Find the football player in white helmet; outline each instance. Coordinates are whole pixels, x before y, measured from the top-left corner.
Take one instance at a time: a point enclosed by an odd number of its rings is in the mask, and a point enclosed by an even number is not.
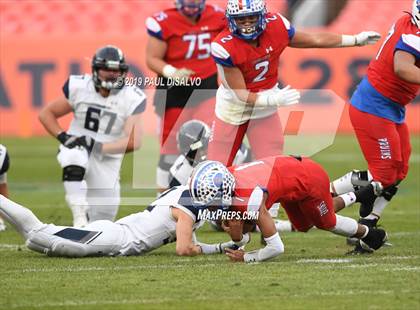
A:
[[[178,186],[165,192],[144,211],[124,217],[114,223],[107,220],[95,221],[80,229],[43,223],[28,209],[0,195],[0,215],[13,225],[24,238],[29,249],[51,256],[70,257],[103,256],[121,256],[142,255],[163,245],[176,241],[176,254],[183,256],[193,256],[201,254],[209,254],[222,253],[227,248],[239,248],[249,242],[249,234],[244,237],[240,242],[235,243],[231,241],[214,244],[206,244],[197,241],[194,231],[201,226],[203,222],[200,218],[200,212],[204,208],[193,203],[187,186]]]
[[[6,148],[4,145],[0,144],[0,194],[5,196],[8,197],[7,175],[7,171],[8,171],[10,165],[10,161],[8,153]],[[1,217],[0,218],[0,232],[5,230],[6,228],[5,224]]]
[[[44,107],[39,114],[39,119],[49,133],[58,139],[61,144],[57,158],[63,170],[63,180],[66,196],[66,200],[73,214],[73,226],[81,227],[92,221],[99,220],[114,220],[117,213],[120,201],[119,171],[124,153],[133,151],[139,148],[141,143],[141,113],[145,110],[146,96],[139,88],[131,85],[124,85],[128,67],[122,52],[118,47],[109,45],[98,49],[92,60],[92,75],[71,75],[63,87],[63,95]],[[67,131],[58,123],[58,119],[73,112],[73,119]]]

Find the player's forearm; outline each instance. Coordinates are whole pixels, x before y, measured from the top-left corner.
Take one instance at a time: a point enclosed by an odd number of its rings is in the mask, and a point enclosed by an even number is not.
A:
[[[290,45],[291,47],[302,48],[327,48],[342,47],[342,35],[331,33],[313,33],[311,34],[306,34],[305,39],[294,42],[292,41]]]
[[[202,250],[201,247],[192,243],[191,244],[184,246],[180,246],[177,244],[176,250],[176,254],[180,256],[194,256],[202,254]]]
[[[162,59],[157,57],[147,57],[146,59],[146,63],[149,69],[158,74],[159,75],[164,75],[163,71],[164,71],[165,66],[169,65]]]
[[[395,66],[394,70],[396,75],[403,80],[410,83],[419,84],[420,86],[420,69],[416,66],[413,64],[402,63],[401,65]]]
[[[114,142],[104,143],[102,147],[102,153],[107,154],[116,154],[127,153],[132,152],[139,149],[141,147],[141,143],[140,139],[134,139],[126,137],[118,140]]]
[[[257,250],[245,253],[244,256],[244,261],[248,263],[264,261],[276,257],[284,252],[284,246],[282,241],[278,233],[277,233],[272,236],[264,239],[267,244],[264,248]]]
[[[56,117],[52,112],[47,109],[44,108],[39,114],[39,119],[42,124],[44,127],[52,136],[57,137],[58,134],[64,131],[60,125],[59,124]]]

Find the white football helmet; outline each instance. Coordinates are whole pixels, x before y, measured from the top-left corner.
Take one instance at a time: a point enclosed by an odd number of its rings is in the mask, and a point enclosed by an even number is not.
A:
[[[413,0],[412,11],[412,20],[415,25],[417,25],[418,28],[420,28],[420,0]]]
[[[264,0],[228,0],[226,11],[226,15],[229,24],[229,28],[232,34],[243,39],[250,40],[254,40],[265,30],[266,26],[266,6]],[[247,17],[248,16],[257,16],[258,18],[254,24],[250,26],[242,27],[237,23],[236,18]]]
[[[235,181],[234,177],[222,163],[208,160],[201,163],[194,168],[189,181],[189,189],[194,203],[203,206],[208,206],[213,205],[228,208],[232,203],[232,199],[235,186]]]

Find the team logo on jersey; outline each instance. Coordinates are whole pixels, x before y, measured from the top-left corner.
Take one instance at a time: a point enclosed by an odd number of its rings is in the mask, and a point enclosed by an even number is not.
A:
[[[322,216],[326,215],[328,213],[328,209],[326,204],[325,201],[322,201],[318,207],[321,217]]]
[[[266,52],[267,54],[271,52],[273,52],[273,47],[272,46],[268,46],[270,47],[266,48]]]
[[[202,26],[201,29],[201,31],[208,31],[209,30],[209,26]]]

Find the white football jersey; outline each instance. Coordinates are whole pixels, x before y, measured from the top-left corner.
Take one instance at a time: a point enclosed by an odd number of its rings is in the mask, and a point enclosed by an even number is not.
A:
[[[73,109],[74,117],[70,125],[68,132],[70,134],[80,136],[84,135],[89,136],[98,141],[103,143],[115,141],[124,136],[124,126],[127,119],[134,114],[143,112],[146,105],[146,97],[142,90],[134,86],[125,86],[120,90],[112,90],[109,96],[105,98],[96,91],[91,75],[86,74],[84,75],[71,75],[68,81],[63,88],[64,93]]]
[[[136,255],[145,253],[176,240],[176,222],[171,213],[171,208],[178,208],[190,216],[194,220],[193,231],[203,225],[204,221],[198,220],[198,209],[193,206],[192,200],[187,186],[174,187],[161,194],[161,196],[152,203],[145,211],[130,215],[117,221],[116,224],[122,225],[126,227],[128,232],[126,243],[120,251],[121,255]]]

